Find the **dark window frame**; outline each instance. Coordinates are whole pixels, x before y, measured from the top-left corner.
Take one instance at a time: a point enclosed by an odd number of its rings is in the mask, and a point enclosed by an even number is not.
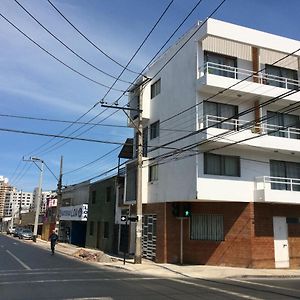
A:
[[[103,237],[104,239],[108,239],[109,237],[109,222],[105,221],[103,223]]]
[[[204,174],[209,175],[224,176],[237,177],[241,177],[241,170],[240,157],[238,156],[221,155],[217,154],[208,153],[204,153]],[[233,174],[229,174],[226,169],[226,161],[228,162],[229,158],[230,160],[235,159],[237,164],[236,166],[236,170],[237,172]],[[210,172],[208,164],[210,159],[212,159],[216,162],[217,160],[219,164],[219,170],[216,172]]]
[[[155,81],[151,86],[151,99],[152,99],[161,93],[161,79],[159,79]]]
[[[151,124],[150,125],[150,140],[154,139],[155,138],[159,137],[160,131],[160,122],[159,120]]]

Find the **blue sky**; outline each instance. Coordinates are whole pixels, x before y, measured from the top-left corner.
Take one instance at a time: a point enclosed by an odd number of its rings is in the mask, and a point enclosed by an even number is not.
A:
[[[107,88],[89,81],[70,70],[45,53],[4,20],[0,16],[0,99],[0,114],[15,115],[73,121],[83,114],[106,94]],[[100,48],[122,65],[126,65],[129,60],[166,7],[171,2],[164,0],[80,0],[52,0],[53,4],[79,29]],[[0,175],[6,176],[15,187],[31,192],[38,182],[39,170],[34,164],[22,161],[22,157],[37,156],[43,159],[51,170],[58,176],[60,156],[64,155],[64,184],[73,184],[102,173],[117,165],[118,150],[86,168],[76,171],[72,171],[102,156],[118,146],[114,145],[76,141],[57,143],[59,139],[0,131]],[[299,23],[300,0],[292,0],[285,2],[278,0],[227,0],[214,17],[232,23],[300,40]],[[46,0],[17,0],[49,30],[71,48],[95,66],[114,76],[118,76],[123,69],[105,57],[78,34],[53,8]],[[60,44],[35,22],[14,0],[0,0],[0,12],[35,41],[62,61],[83,74],[109,87],[115,80],[102,74],[80,60]],[[174,0],[168,11],[155,30],[129,66],[132,70],[141,71],[198,1],[192,0]],[[69,124],[29,120],[0,116],[0,128],[5,128],[53,134],[58,134]],[[114,142],[124,142],[126,138],[132,136],[132,130],[124,127],[96,126],[81,137]],[[169,44],[170,45],[199,20],[204,20],[222,0],[203,0]],[[99,105],[81,120],[86,122],[102,112],[93,122],[98,122],[114,112],[102,124],[124,126],[128,123],[123,112],[111,110],[104,111]],[[55,189],[57,181],[47,169],[44,175],[43,189]],[[104,100],[110,103],[120,96],[121,92],[111,91]],[[126,81],[131,81],[137,76],[125,70],[121,78]],[[114,87],[119,90],[126,90],[128,83],[118,82]],[[69,135],[74,130],[78,129],[80,125],[74,125],[62,134]],[[122,97],[121,103],[126,103],[126,97]],[[83,127],[77,134],[89,127]]]

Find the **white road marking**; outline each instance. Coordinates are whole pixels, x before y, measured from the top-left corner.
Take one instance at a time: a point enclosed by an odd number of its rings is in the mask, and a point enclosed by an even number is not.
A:
[[[37,284],[46,283],[56,283],[75,282],[89,282],[108,281],[129,281],[148,280],[161,280],[161,278],[146,277],[144,278],[94,278],[68,279],[54,279],[36,280],[12,281],[0,282],[0,286],[3,285],[11,285],[26,284],[30,284],[39,283]]]
[[[8,250],[5,251],[10,255],[18,262],[26,269],[29,270],[31,270],[31,268],[23,262],[21,260]]]
[[[73,298],[63,299],[66,300],[113,300],[113,298],[109,297],[90,297],[88,298]]]
[[[252,282],[247,280],[229,279],[232,281],[241,283],[245,283],[249,284],[254,285],[265,287],[272,288],[272,289],[276,288],[277,289],[291,291],[295,292],[299,292],[299,290],[283,287],[279,287],[274,285],[272,285],[261,283]],[[282,280],[282,278],[279,279]]]
[[[172,279],[170,280],[174,281],[187,284],[196,286],[213,291],[221,293],[226,294],[233,296],[237,296],[237,297],[246,299],[255,300],[264,300],[261,298],[251,296],[236,292],[225,290],[220,288],[212,287],[203,284],[197,283],[189,282],[179,279]]]

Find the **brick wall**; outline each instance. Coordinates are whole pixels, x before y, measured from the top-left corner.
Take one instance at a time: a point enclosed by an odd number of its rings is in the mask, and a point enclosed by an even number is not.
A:
[[[300,206],[294,205],[251,203],[232,203],[220,202],[218,203],[198,202],[192,204],[192,214],[220,214],[224,216],[224,241],[218,242],[208,241],[190,240],[190,220],[186,218],[183,222],[183,264],[198,264],[228,266],[260,268],[275,268],[274,249],[273,220],[273,216],[300,217]],[[180,263],[180,220],[176,219],[172,214],[172,203],[154,204],[143,205],[144,213],[152,213],[157,215],[157,239],[156,262]],[[300,224],[288,224],[290,264],[290,268],[299,268],[300,264]]]

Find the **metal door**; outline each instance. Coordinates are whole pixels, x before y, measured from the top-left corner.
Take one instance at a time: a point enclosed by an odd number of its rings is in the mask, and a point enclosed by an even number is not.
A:
[[[273,217],[273,221],[274,241],[275,263],[275,267],[278,268],[289,268],[289,257],[288,236],[288,232],[287,228],[286,217]]]

